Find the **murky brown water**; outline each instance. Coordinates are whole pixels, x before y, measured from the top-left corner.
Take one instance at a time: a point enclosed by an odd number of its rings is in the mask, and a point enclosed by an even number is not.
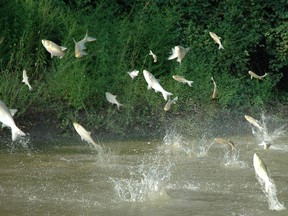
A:
[[[107,149],[102,156],[97,155],[86,143],[79,141],[65,145],[51,143],[50,147],[40,150],[36,148],[18,150],[9,146],[3,147],[0,154],[0,208],[1,216],[14,215],[103,215],[111,216],[116,215],[202,215],[260,216],[281,215],[288,215],[288,210],[270,210],[271,206],[268,202],[270,198],[266,196],[255,176],[252,160],[253,155],[256,151],[265,162],[277,188],[277,198],[280,203],[287,207],[288,203],[288,136],[282,136],[274,140],[274,144],[268,151],[259,148],[252,134],[229,138],[235,142],[237,150],[233,153],[227,147],[212,143],[212,139],[190,139],[180,134],[168,132],[163,139],[156,140],[154,139],[104,142],[100,144]]]

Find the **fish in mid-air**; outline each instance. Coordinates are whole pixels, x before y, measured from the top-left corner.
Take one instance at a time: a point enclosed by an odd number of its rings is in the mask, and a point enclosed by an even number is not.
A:
[[[254,153],[253,158],[253,164],[256,175],[264,182],[265,186],[265,191],[268,192],[268,188],[272,185],[273,185],[269,176],[267,168],[265,164],[262,159],[261,159],[257,153]]]
[[[97,151],[101,151],[103,150],[101,146],[96,143],[91,136],[91,132],[87,131],[83,126],[76,122],[73,122],[73,125],[77,133],[80,135],[81,139],[82,140],[83,140],[94,146]]]
[[[193,85],[190,85],[194,82],[192,81],[190,81],[184,78],[186,77],[178,75],[173,75],[173,77],[172,75],[173,79],[177,81],[185,84],[186,82],[190,87]]]
[[[9,109],[10,112],[12,117],[15,115],[18,110],[16,109]],[[9,126],[3,123],[2,124],[2,129],[6,127],[10,127]]]
[[[156,64],[157,60],[157,57],[150,49],[149,56],[150,54],[153,58],[153,60]]]
[[[166,111],[170,110],[171,104],[176,104],[177,100],[178,100],[178,96],[173,99],[171,101],[170,98],[169,98],[167,103],[165,104],[164,109]]]
[[[87,50],[86,49],[85,43],[90,42],[96,41],[96,38],[88,36],[88,32],[86,32],[86,34],[84,38],[78,42],[76,42],[73,38],[75,45],[75,57],[78,58],[82,57],[83,56],[89,54],[83,50]]]
[[[139,72],[139,70],[134,70],[130,72],[127,72],[132,79],[133,79],[138,76]]]
[[[118,109],[121,107],[119,106],[124,106],[124,105],[118,102],[116,98],[117,96],[110,93],[111,92],[106,92],[105,94],[107,101],[111,103],[112,104],[116,104]]]
[[[27,72],[26,70],[23,70],[23,78],[22,82],[28,86],[30,91],[33,89],[29,83],[28,79]]]
[[[214,138],[214,142],[216,142],[216,143],[230,146],[232,150],[235,150],[235,145],[232,141],[222,138]]]
[[[60,58],[61,58],[65,55],[64,51],[68,48],[61,46],[60,46],[53,42],[49,40],[42,39],[41,41],[46,50],[51,54],[51,59],[54,56],[56,56]]]
[[[260,130],[263,130],[263,127],[259,125],[261,124],[258,123],[258,120],[257,120],[252,117],[248,115],[244,115],[245,119],[250,123]]]
[[[224,48],[220,40],[222,38],[218,36],[214,33],[213,32],[209,32],[210,35],[215,42],[219,45],[219,49],[224,49]]]
[[[179,62],[181,64],[182,61],[185,56],[190,50],[191,49],[190,47],[186,48],[185,48],[181,46],[174,46],[176,47],[172,48],[172,53],[168,58],[168,60],[171,60],[177,58],[177,62]]]
[[[216,99],[217,95],[217,87],[216,82],[213,77],[214,76],[211,76],[211,80],[213,81],[214,88],[213,89],[212,100]]]
[[[269,74],[267,73],[263,74],[265,75],[260,76],[255,73],[252,71],[248,71],[248,73],[251,77],[251,79],[254,78],[261,80],[262,79]]]
[[[148,85],[148,90],[152,88],[154,89],[156,93],[159,92],[161,92],[165,100],[167,100],[168,96],[173,95],[172,93],[168,92],[165,90],[163,88],[158,81],[151,73],[146,70],[143,70],[143,74],[146,81]]]
[[[0,120],[4,125],[9,127],[11,128],[12,136],[12,141],[14,141],[20,136],[25,136],[25,133],[18,128],[15,123],[13,119],[12,115],[10,111],[4,103],[0,99]]]

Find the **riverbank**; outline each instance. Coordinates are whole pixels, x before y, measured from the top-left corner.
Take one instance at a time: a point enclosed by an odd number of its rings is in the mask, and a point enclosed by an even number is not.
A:
[[[93,138],[100,141],[107,140],[115,140],[136,139],[148,137],[163,138],[167,133],[176,132],[189,137],[209,137],[222,136],[227,137],[242,134],[251,133],[251,128],[244,117],[244,113],[240,113],[236,116],[234,112],[222,109],[219,109],[214,116],[209,116],[205,109],[197,113],[181,115],[176,113],[170,113],[160,122],[155,122],[146,127],[138,128],[137,131],[130,128],[123,132],[108,130],[104,128],[96,129],[85,124],[85,119],[79,119],[79,122],[89,131],[91,131]],[[65,128],[61,127],[62,121],[52,112],[40,112],[36,113],[30,112],[29,114],[19,117],[16,116],[15,121],[19,128],[29,135],[30,141],[32,143],[48,144],[53,143],[74,143],[81,139],[74,129],[72,123]],[[252,116],[260,121],[265,121],[269,130],[274,130],[280,127],[288,124],[288,109],[284,106],[278,106],[274,107],[270,107],[267,111]],[[9,142],[11,138],[11,132],[8,128],[2,130],[1,137]]]

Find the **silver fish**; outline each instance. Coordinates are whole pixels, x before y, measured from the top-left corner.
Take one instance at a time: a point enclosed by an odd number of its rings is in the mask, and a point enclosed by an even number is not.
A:
[[[23,78],[22,82],[28,86],[30,91],[32,90],[31,84],[30,86],[28,79],[27,72],[26,70],[23,70]]]
[[[86,48],[85,43],[90,42],[92,42],[96,40],[96,38],[88,36],[88,32],[87,32],[84,38],[78,42],[77,42],[73,39],[75,43],[75,57],[78,58],[83,57],[81,56],[87,55],[87,52],[85,52]]]
[[[262,79],[269,74],[267,73],[263,74],[265,75],[260,76],[255,73],[252,71],[248,71],[248,73],[251,77],[251,79],[254,78],[261,80]]]
[[[215,81],[212,75],[211,79],[213,82],[214,88],[213,89],[212,100],[216,99],[217,95],[217,86]]]
[[[222,138],[214,138],[214,142],[216,142],[216,143],[230,146],[232,150],[235,150],[235,145],[232,141]]]
[[[138,76],[139,72],[139,70],[134,70],[130,72],[127,72],[132,79],[133,79]]]
[[[209,32],[210,35],[215,42],[219,45],[219,49],[224,49],[224,48],[221,43],[220,39],[222,38],[220,37],[218,37],[215,33],[211,32]]]
[[[74,122],[73,125],[77,133],[80,135],[81,139],[82,140],[86,141],[88,143],[93,145],[97,151],[101,151],[103,150],[101,146],[96,143],[91,136],[91,132],[88,132],[83,126],[76,122]]]
[[[165,104],[164,109],[166,111],[170,110],[171,106],[171,104],[176,104],[176,103],[178,99],[178,97],[173,98],[175,99],[170,100],[170,98],[169,98],[167,103]]]
[[[193,85],[190,85],[194,82],[192,81],[190,81],[184,78],[186,77],[178,75],[173,75],[173,77],[172,75],[173,79],[177,81],[185,84],[186,82],[190,87]]]
[[[46,50],[51,54],[51,59],[54,56],[59,56],[57,57],[61,58],[65,55],[64,50],[68,49],[65,47],[60,46],[53,42],[48,40],[42,39],[41,41]]]
[[[186,48],[185,48],[181,46],[174,46],[176,47],[172,48],[172,56],[171,54],[168,58],[168,60],[171,60],[177,58],[177,63],[178,61],[181,65],[181,63],[186,54],[190,51],[190,47]]]
[[[0,100],[0,121],[5,125],[6,125],[11,128],[12,136],[12,141],[14,141],[20,136],[25,136],[25,133],[18,128],[15,123],[12,116],[10,111],[4,103]]]
[[[257,120],[252,117],[248,115],[244,115],[245,119],[250,123],[256,127],[260,130],[263,130],[263,127],[259,125],[258,120]]]
[[[268,188],[273,185],[273,184],[269,176],[267,168],[265,164],[261,158],[259,157],[257,153],[254,153],[253,158],[253,164],[256,175],[264,182],[265,186],[265,191],[268,192]]]
[[[153,58],[153,60],[156,64],[157,60],[157,57],[150,49],[149,56],[150,54]]]
[[[12,117],[15,115],[18,110],[16,109],[9,109],[10,112]],[[3,122],[2,125],[2,129],[6,127],[8,127],[8,125],[5,125]]]
[[[118,102],[116,98],[117,96],[110,93],[111,92],[106,92],[105,94],[107,101],[111,103],[112,104],[116,104],[119,110],[120,106],[124,106],[124,105]]]
[[[165,100],[167,100],[168,96],[173,95],[172,93],[168,92],[165,90],[163,88],[159,83],[157,79],[149,72],[147,70],[143,70],[143,74],[146,81],[148,85],[148,90],[152,88],[154,89],[156,93],[159,92],[161,92]]]

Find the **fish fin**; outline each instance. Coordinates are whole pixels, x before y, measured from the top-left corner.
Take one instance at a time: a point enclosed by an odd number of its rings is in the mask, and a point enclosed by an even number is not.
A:
[[[60,46],[61,50],[63,51],[67,49],[66,47]]]
[[[87,42],[92,42],[98,40],[96,38],[88,36],[87,39],[86,37]]]
[[[124,106],[124,105],[118,102],[118,103],[116,104],[119,111],[120,107],[120,106]]]
[[[168,58],[168,60],[170,60],[174,59],[178,57],[177,53],[174,48],[173,50],[172,48],[172,52],[173,52]]]
[[[162,91],[162,94],[165,100],[166,102],[168,97],[169,96],[174,94],[171,93],[166,91]]]
[[[53,58],[53,54],[51,52],[51,60]]]
[[[22,131],[16,126],[12,128],[11,127],[12,133],[12,141],[14,141],[20,136],[25,136],[25,133]]]
[[[223,45],[221,44],[219,44],[219,48],[217,49],[224,49]]]
[[[188,81],[187,85],[188,84],[191,88],[193,86],[191,84],[194,82],[192,81]]]

